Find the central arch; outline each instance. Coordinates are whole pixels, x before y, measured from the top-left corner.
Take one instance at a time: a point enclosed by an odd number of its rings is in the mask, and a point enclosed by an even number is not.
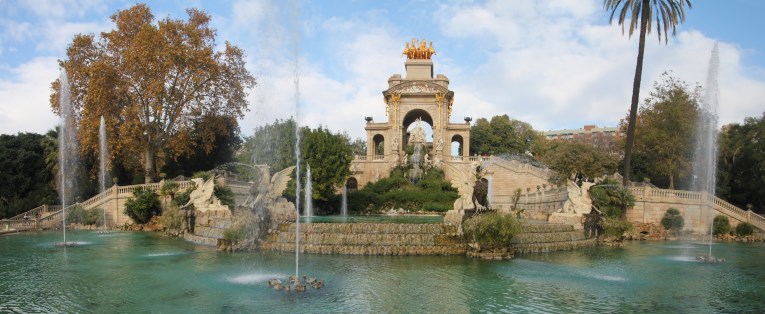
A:
[[[402,142],[408,144],[409,140],[408,134],[412,125],[419,119],[426,124],[422,126],[426,133],[426,142],[428,142],[427,137],[428,135],[432,136],[435,131],[435,126],[431,114],[426,110],[417,108],[419,109],[413,109],[407,112],[403,117],[401,126],[404,131]]]

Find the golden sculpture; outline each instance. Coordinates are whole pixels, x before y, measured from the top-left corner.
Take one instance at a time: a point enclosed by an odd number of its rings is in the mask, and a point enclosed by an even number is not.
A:
[[[409,59],[431,59],[432,56],[436,54],[432,41],[431,40],[429,47],[427,42],[424,38],[418,44],[415,38],[412,38],[411,44],[408,42],[405,43],[405,47],[402,53],[404,55]]]

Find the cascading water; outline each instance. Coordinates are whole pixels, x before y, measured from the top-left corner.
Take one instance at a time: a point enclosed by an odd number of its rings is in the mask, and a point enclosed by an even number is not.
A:
[[[60,76],[59,103],[60,127],[58,135],[59,163],[59,172],[60,188],[59,192],[62,205],[62,218],[63,242],[58,245],[66,247],[74,245],[74,242],[66,242],[66,206],[71,203],[72,196],[75,192],[74,187],[74,176],[70,175],[75,171],[77,163],[76,138],[76,129],[70,99],[70,89],[66,70],[62,69]]]
[[[492,198],[493,197],[492,194],[493,178],[492,176],[488,176],[487,195],[487,207],[491,208]]]
[[[693,175],[694,181],[694,189],[705,192],[713,202],[715,193],[716,181],[717,126],[718,88],[719,56],[718,45],[716,42],[711,53],[707,81],[705,89],[705,95],[697,123],[696,151],[695,151]],[[711,259],[712,253],[713,219],[715,210],[712,203],[710,213],[701,213],[709,216],[707,220],[710,225],[709,256]]]
[[[303,211],[305,217],[313,217],[312,196],[312,178],[310,166],[307,166],[306,175],[306,179],[304,193],[304,213]]]
[[[100,119],[99,136],[99,157],[100,161],[99,166],[99,181],[100,193],[102,193],[106,190],[106,186],[108,182],[108,173],[106,167],[106,161],[108,157],[107,145],[106,130],[105,120],[103,114]],[[103,214],[103,226],[106,230],[106,211],[105,207],[102,208]]]
[[[341,215],[343,216],[347,216],[348,212],[347,190],[347,186],[345,184],[342,189],[342,196],[341,211]]]

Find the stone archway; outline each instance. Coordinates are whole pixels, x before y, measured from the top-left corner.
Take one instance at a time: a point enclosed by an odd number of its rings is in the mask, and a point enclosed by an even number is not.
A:
[[[347,192],[354,191],[358,189],[358,182],[356,178],[352,177],[351,177],[347,179],[346,184],[346,190]]]
[[[460,135],[453,135],[451,139],[451,155],[454,156],[462,156],[464,151],[464,140],[462,136]]]
[[[374,155],[385,155],[385,146],[384,148],[385,141],[384,136],[381,134],[377,134],[373,136],[373,144],[372,142]]]
[[[419,119],[423,122],[429,126],[420,126],[425,129],[430,128],[431,136],[436,131],[435,128],[432,116],[427,110],[419,109],[412,109],[405,114],[402,120],[401,126],[404,131],[402,135],[403,139],[403,143],[409,143],[408,133],[408,129]]]

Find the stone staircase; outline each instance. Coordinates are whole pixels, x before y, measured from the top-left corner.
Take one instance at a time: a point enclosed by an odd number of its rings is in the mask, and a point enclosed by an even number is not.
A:
[[[460,237],[456,235],[457,226],[442,224],[406,224],[384,223],[308,223],[300,225],[300,253],[329,254],[367,255],[458,255],[465,254],[467,248],[461,241]],[[295,252],[295,223],[282,223],[277,230],[270,233],[261,245],[262,250],[272,251]]]
[[[511,246],[518,253],[526,253],[549,252],[565,250],[570,250],[578,248],[596,246],[596,239],[586,239],[583,231],[574,229],[574,226],[561,224],[541,224],[528,224],[524,225],[524,232],[514,237]]]
[[[184,233],[183,238],[188,241],[203,245],[213,246],[217,246],[219,239],[223,239],[224,230],[232,226],[233,222],[233,217],[228,210],[223,210],[221,211],[207,211],[205,212],[197,211],[195,224],[194,233]]]

